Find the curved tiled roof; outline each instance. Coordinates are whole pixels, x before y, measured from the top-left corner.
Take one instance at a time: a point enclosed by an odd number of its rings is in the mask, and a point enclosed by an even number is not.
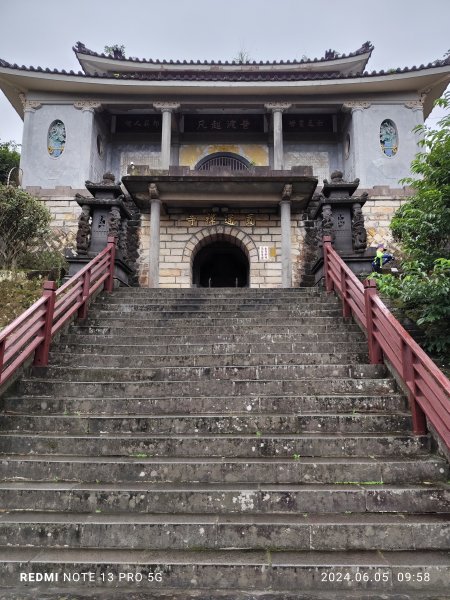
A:
[[[81,42],[77,42],[73,47],[73,51],[77,54],[89,55],[98,58],[129,62],[153,64],[174,65],[192,65],[221,66],[228,65],[243,66],[296,65],[329,62],[357,56],[372,52],[374,47],[368,40],[360,48],[353,52],[346,54],[340,54],[333,50],[327,50],[324,57],[320,58],[296,60],[266,61],[251,61],[243,63],[236,61],[210,61],[206,60],[202,61],[198,60],[171,60],[149,59],[132,57],[128,57],[119,54],[112,56],[110,54],[98,53],[89,49]]]
[[[450,57],[423,65],[370,72],[366,71],[357,75],[352,73],[346,74],[330,71],[317,72],[280,70],[276,71],[221,71],[193,71],[188,69],[180,71],[172,71],[168,69],[162,71],[148,72],[133,71],[118,73],[95,73],[91,74],[80,71],[77,72],[39,67],[12,64],[0,58],[0,67],[21,71],[70,76],[94,79],[105,79],[151,81],[240,81],[305,81],[343,79],[357,79],[408,73],[450,65]]]

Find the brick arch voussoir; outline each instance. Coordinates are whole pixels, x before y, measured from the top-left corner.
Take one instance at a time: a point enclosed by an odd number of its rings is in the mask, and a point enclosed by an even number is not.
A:
[[[218,225],[213,227],[206,227],[193,234],[186,244],[182,256],[182,261],[191,263],[198,251],[203,247],[215,241],[228,240],[233,237],[234,243],[246,253],[250,260],[257,255],[257,249],[256,245],[250,236],[237,227],[222,225]]]

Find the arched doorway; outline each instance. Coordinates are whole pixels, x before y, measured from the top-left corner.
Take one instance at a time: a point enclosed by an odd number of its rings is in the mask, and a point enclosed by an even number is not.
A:
[[[192,280],[194,285],[200,287],[249,287],[249,260],[245,252],[238,246],[228,241],[221,240],[219,241],[212,241],[198,250],[193,260],[192,269]]]

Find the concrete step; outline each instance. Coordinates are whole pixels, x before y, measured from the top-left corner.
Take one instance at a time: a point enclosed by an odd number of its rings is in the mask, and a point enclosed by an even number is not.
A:
[[[236,378],[217,380],[212,379],[167,381],[68,381],[62,376],[61,380],[41,378],[23,379],[17,384],[16,394],[76,397],[105,397],[188,396],[245,396],[277,395],[281,396],[285,394],[310,395],[356,394],[369,395],[379,394],[384,395],[394,394],[398,391],[395,382],[391,379],[372,378],[306,379],[270,379],[248,380]]]
[[[220,354],[212,352],[213,346],[209,352],[205,352],[206,348],[199,346],[204,349],[202,354],[191,352],[191,347],[185,347],[183,354],[137,354],[133,352],[127,353],[116,348],[109,349],[105,348],[105,353],[79,353],[80,347],[72,348],[72,352],[54,351],[50,353],[50,365],[59,366],[87,367],[122,368],[138,368],[180,366],[202,367],[213,366],[254,365],[330,365],[364,363],[368,357],[363,353],[294,353],[267,352],[263,353],[236,353]],[[109,350],[114,353],[108,354]],[[134,347],[129,347],[132,351]]]
[[[110,382],[161,381],[176,381],[255,380],[294,380],[332,378],[339,380],[339,378],[368,379],[381,378],[386,376],[387,370],[384,365],[361,364],[357,365],[349,364],[313,364],[309,365],[293,364],[258,365],[233,364],[228,366],[171,366],[154,368],[140,367],[133,368],[97,367],[50,366],[45,368],[36,367],[32,368],[32,374],[38,377],[44,377],[54,380],[60,380],[64,378],[66,382],[75,381],[79,382],[100,381]]]
[[[205,484],[186,483],[178,485],[171,484],[131,483],[126,484],[110,483],[67,483],[51,482],[0,482],[0,504],[3,510],[58,511],[71,511],[77,513],[93,513],[98,511],[109,514],[115,512],[173,514],[182,513],[251,514],[277,514],[390,513],[450,513],[450,486],[445,484],[426,484],[412,486],[356,484],[338,485],[292,485],[249,484]]]
[[[356,434],[342,433],[338,436],[325,432],[319,434],[313,432],[277,434],[255,432],[251,434],[168,434],[113,432],[102,432],[87,434],[72,432],[56,433],[43,431],[38,434],[1,432],[0,436],[1,454],[21,454],[70,455],[77,453],[92,456],[115,456],[151,458],[170,458],[179,457],[202,458],[213,457],[266,458],[277,457],[301,462],[305,457],[376,457],[380,459],[396,457],[402,449],[404,457],[415,456],[429,452],[429,439],[425,436],[412,436],[405,432],[373,433],[360,431]]]
[[[144,582],[142,590],[148,600],[154,596],[161,599],[172,587],[183,592],[182,598],[191,598],[189,590],[208,591],[203,600],[213,600],[221,590],[229,594],[227,600],[236,600],[235,590],[249,593],[244,596],[246,600],[256,597],[271,600],[273,591],[293,592],[296,600],[311,598],[305,592],[333,593],[328,598],[338,598],[335,594],[345,590],[345,596],[356,590],[358,600],[386,598],[385,592],[397,600],[407,600],[410,594],[418,594],[414,598],[429,599],[432,592],[437,593],[435,600],[446,600],[450,579],[450,563],[447,551],[403,551],[331,552],[306,551],[302,552],[225,550],[204,552],[199,551],[123,550],[98,548],[94,550],[66,548],[50,549],[3,547],[1,551],[0,576],[4,586],[18,586],[20,579],[26,582],[26,574],[35,574],[29,580],[38,590],[59,589],[67,596],[70,583],[78,583],[77,590],[82,589],[82,594],[87,594],[87,590],[99,586],[101,592],[114,593],[114,587],[127,593],[127,598],[141,600],[142,596],[128,596],[132,589],[136,595],[136,582]],[[37,581],[39,573],[42,577],[48,573],[46,581]],[[149,583],[149,573],[158,578]]]
[[[443,459],[429,455],[400,458],[362,458],[344,457],[336,458],[306,457],[299,460],[292,458],[244,458],[154,457],[148,458],[108,456],[97,457],[86,455],[35,455],[2,455],[0,465],[0,478],[6,481],[65,481],[90,483],[117,482],[184,483],[188,482],[207,483],[254,483],[339,484],[406,484],[411,485],[426,482],[445,482],[448,478],[448,465]]]
[[[406,399],[401,395],[361,395],[305,396],[294,395],[272,396],[251,396],[179,397],[104,397],[94,398],[57,396],[53,397],[45,396],[10,395],[4,398],[3,403],[5,414],[59,414],[64,416],[75,415],[126,415],[132,417],[151,413],[152,415],[182,413],[187,414],[194,410],[197,415],[217,413],[224,415],[243,413],[271,414],[278,413],[282,410],[294,414],[302,414],[306,412],[327,413],[351,413],[404,412],[407,408]]]
[[[395,551],[422,550],[450,550],[450,523],[448,514],[383,514],[377,513],[326,515],[305,513],[301,515],[259,514],[246,515],[234,514],[129,514],[125,513],[107,514],[86,514],[27,511],[23,512],[8,512],[0,514],[0,546],[25,546],[48,548],[61,548],[65,547],[89,549],[98,548],[100,539],[102,548],[121,549],[185,550],[193,547],[205,550],[263,550],[269,547],[281,550],[310,551],[366,551],[375,547],[379,550]]]

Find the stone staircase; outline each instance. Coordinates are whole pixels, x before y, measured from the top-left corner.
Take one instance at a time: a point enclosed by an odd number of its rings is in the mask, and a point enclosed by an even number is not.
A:
[[[365,340],[356,325],[343,322],[338,300],[309,287],[289,290],[218,289],[163,290],[121,289],[98,298],[86,324],[74,324],[53,348],[49,368],[33,370],[3,399],[0,442],[0,598],[137,598],[251,600],[310,598],[450,598],[450,548],[448,464],[432,452],[429,436],[413,437],[405,400],[382,365],[368,365]],[[48,574],[45,585],[35,582],[43,572]]]

